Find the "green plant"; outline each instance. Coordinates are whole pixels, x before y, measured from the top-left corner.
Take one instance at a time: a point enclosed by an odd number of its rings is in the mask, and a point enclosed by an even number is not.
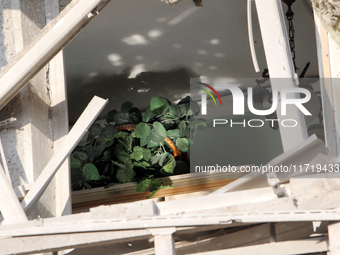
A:
[[[116,183],[124,183],[134,181],[138,182],[136,191],[142,192],[147,190],[151,191],[151,197],[158,189],[169,186],[163,186],[162,180],[156,177],[172,175],[176,166],[176,159],[190,150],[191,140],[185,136],[189,131],[193,136],[196,131],[206,126],[205,120],[196,118],[199,112],[199,105],[189,97],[184,98],[176,105],[172,105],[168,99],[161,97],[153,97],[147,109],[144,114],[130,102],[123,103],[120,112],[113,110],[107,114],[105,126],[95,123],[89,130],[89,134],[85,145],[78,145],[71,155],[72,185],[73,190],[102,186],[109,186]]]

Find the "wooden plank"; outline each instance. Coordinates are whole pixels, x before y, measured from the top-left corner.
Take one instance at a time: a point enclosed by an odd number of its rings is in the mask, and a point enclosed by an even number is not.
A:
[[[340,95],[340,46],[340,42],[338,43],[335,41],[333,36],[329,36],[329,42],[330,58],[331,80],[333,90],[334,106],[332,110],[333,110],[335,122],[334,132],[336,137],[337,147],[337,155],[340,155],[340,134],[339,136],[340,128],[340,99],[339,101]],[[329,121],[327,119],[323,121],[325,122]]]
[[[262,188],[250,190],[238,191],[206,196],[166,202],[167,203],[157,203],[158,209],[161,215],[165,215],[182,213],[186,213],[198,211],[221,208],[231,206],[239,206],[242,204],[261,202],[268,201],[272,201],[277,199],[277,197],[274,193],[270,187],[266,188]],[[287,186],[287,190],[290,188]]]
[[[269,224],[261,224],[263,225],[251,226],[244,229],[233,231],[231,233],[223,234],[223,232],[217,232],[214,236],[210,235],[200,237],[197,241],[183,241],[175,243],[176,251],[176,255],[189,254],[197,252],[212,252],[215,250],[224,249],[228,249],[240,246],[261,244],[269,242],[270,237],[268,227]],[[313,231],[312,227],[310,223],[300,222],[302,223],[279,223],[275,224],[278,241],[285,241],[295,239],[308,238]],[[155,249],[153,248],[129,253],[125,255],[146,255],[155,254]],[[267,254],[276,254],[275,252]],[[257,254],[251,252],[249,254]],[[242,253],[247,254],[249,253]]]
[[[21,203],[24,209],[24,210],[28,210],[33,204],[37,202],[59,168],[72,151],[76,146],[91,125],[95,120],[107,103],[108,101],[95,96],[91,101],[77,121],[67,136],[59,147],[57,151],[52,157],[36,181],[32,186],[30,190],[26,196]]]
[[[335,255],[340,254],[339,236],[340,230],[340,224],[338,221],[337,223],[329,224],[328,228],[329,242],[329,251],[330,249],[329,255]]]
[[[270,76],[271,85],[273,89],[292,88],[296,88],[298,84],[297,77],[295,73],[288,41],[288,37],[283,13],[281,0],[255,0],[264,48],[268,67]],[[283,149],[285,151],[287,151],[300,143],[308,137],[307,130],[304,117],[298,108],[292,105],[287,106],[287,115],[281,115],[281,107],[278,103],[277,112],[277,119],[293,119],[297,121],[297,125],[293,128],[280,126],[280,131]],[[292,98],[296,99],[300,98],[298,93],[292,93]]]
[[[338,145],[337,149],[338,156],[340,153],[340,143],[339,139],[340,125],[340,111],[339,113],[340,103],[339,99],[340,95],[340,78],[339,80],[340,72],[340,53],[339,44],[335,41],[333,36],[329,37],[330,57],[330,64],[331,72],[332,80],[331,78],[333,88],[334,106],[333,110],[334,114],[335,122],[335,132],[337,139],[337,145]],[[340,246],[338,241],[340,232],[340,222],[336,223],[328,226],[329,242],[329,255],[333,255],[340,254]]]
[[[201,240],[197,242],[187,246],[182,247],[176,250],[177,255],[188,254],[194,254],[198,252],[203,253],[213,253],[219,250],[224,251],[228,251],[234,248],[243,246],[258,245],[268,243],[270,239],[269,224],[262,224],[260,225],[254,226],[224,235],[213,238],[209,240]],[[291,240],[298,239],[308,238],[313,232],[312,223],[300,222],[298,223],[276,223],[275,225],[277,236],[279,242]],[[255,252],[239,253],[237,254],[259,254]],[[275,252],[271,253],[266,254],[278,254]]]
[[[98,193],[91,194],[91,192],[86,192],[79,194],[82,196],[73,196],[72,209],[74,213],[84,212],[89,210],[89,208],[101,205],[106,205],[131,202],[145,200],[148,195],[150,195],[150,192],[143,192],[139,193],[135,191],[137,183],[134,183],[134,185],[127,188],[122,189],[118,187],[114,189],[109,190],[101,195],[104,196],[108,196],[105,198],[101,198],[95,194]],[[176,182],[172,184],[176,187],[171,188],[163,189],[156,192],[156,193],[152,198],[154,199],[164,197],[197,192],[206,191],[212,191],[222,187],[235,180],[225,180],[198,184],[183,186],[176,186]],[[105,188],[100,188],[100,191],[104,189]]]
[[[12,62],[0,71],[0,109],[4,107],[25,85],[28,81],[66,45],[79,31],[93,19],[96,14],[110,2],[110,0],[73,0],[63,11],[61,14],[47,25],[30,44],[25,47],[14,59]]]
[[[331,36],[329,39],[330,47],[330,54],[331,68],[331,72],[333,80],[331,81],[335,82],[339,80],[338,78],[340,78],[340,43],[338,43],[333,39],[335,38]],[[338,84],[340,83],[335,83]],[[337,98],[339,97],[334,97]]]
[[[314,14],[315,28],[317,48],[318,62],[320,81],[320,87],[321,93],[323,114],[324,122],[323,121],[325,136],[325,143],[328,148],[337,156],[339,155],[339,145],[336,132],[335,131],[335,122],[334,109],[335,103],[333,93],[333,89],[331,77],[330,55],[329,42],[329,38],[327,30],[323,27],[319,18],[315,12]]]
[[[69,131],[68,110],[67,104],[66,85],[64,74],[63,58],[63,54],[61,51],[50,63],[50,69],[49,73],[50,77],[51,97],[51,108],[53,128],[53,134],[54,152],[56,152],[66,137]],[[69,157],[67,158],[62,165],[56,175],[56,216],[66,215],[72,213],[71,190],[71,178]]]
[[[67,216],[63,216],[58,219],[41,219],[30,222],[26,222],[19,224],[12,224],[8,226],[0,226],[0,236],[5,237],[10,236],[15,237],[54,234],[106,231],[117,230],[145,229],[158,228],[185,227],[193,227],[211,225],[223,225],[227,227],[231,227],[243,223],[244,225],[257,223],[276,222],[297,222],[302,221],[306,222],[321,221],[326,221],[333,222],[340,221],[340,211],[336,210],[283,210],[277,211],[273,210],[269,211],[251,210],[248,207],[247,210],[229,213],[221,212],[217,213],[213,212],[203,212],[187,214],[167,215],[139,217],[139,219],[121,218],[112,218],[106,217],[99,219],[92,219],[92,214],[88,213],[80,214],[70,220]],[[280,205],[281,201],[277,201],[274,205]],[[81,220],[78,218],[86,218]]]
[[[176,228],[155,228],[157,229],[152,229],[150,230],[154,237],[155,254],[158,255],[176,255],[175,246],[174,235],[172,234],[176,232]]]
[[[6,175],[4,170],[0,163],[0,185],[1,189],[0,196],[0,210],[5,220],[5,223],[8,224],[13,223],[24,222],[28,221],[27,217],[18,200],[13,188]]]
[[[7,254],[31,254],[37,252],[41,253],[44,252],[51,252],[58,251],[62,249],[79,248],[84,248],[89,249],[89,247],[95,247],[96,249],[93,254],[98,254],[98,248],[94,246],[101,246],[132,241],[137,241],[143,239],[148,239],[152,237],[150,230],[128,230],[126,231],[107,231],[99,232],[77,233],[68,233],[60,235],[46,235],[30,237],[24,237],[12,238],[8,237],[0,239],[0,255]],[[221,226],[207,226],[209,227],[187,228],[176,228],[178,234],[189,234],[200,231],[204,231],[217,229]]]
[[[260,72],[260,71],[256,55],[255,47],[254,42],[253,32],[252,25],[253,24],[252,19],[252,10],[251,6],[252,2],[253,1],[249,0],[247,2],[247,14],[248,32],[248,36],[250,48],[251,54],[252,59],[255,70],[256,73]]]
[[[81,233],[70,233],[59,235],[48,235],[13,238],[4,238],[0,239],[0,255],[15,254],[26,254],[39,253],[52,252],[66,249],[82,247],[89,247],[97,245],[104,245],[121,242],[126,242],[134,240],[138,240],[152,237],[151,232],[147,230],[131,230],[127,231],[112,231]]]
[[[0,138],[0,152],[2,161],[6,175],[10,183],[11,183],[11,179],[9,171],[8,166],[5,155],[1,139],[1,136]]]
[[[118,184],[108,188],[101,187],[88,190],[72,191],[72,206],[73,212],[81,212],[88,211],[90,207],[120,203],[132,202],[146,199],[150,192],[137,193],[136,190],[137,182],[130,182],[132,183]],[[177,175],[166,177],[162,177],[163,185],[172,185],[175,187],[168,189],[163,189],[157,192],[153,197],[154,199],[185,194],[191,194],[204,191],[211,192],[235,180],[236,175],[231,173],[216,173],[212,174],[203,172],[201,173],[194,173]]]
[[[160,198],[165,197],[165,201],[169,197],[180,199],[206,195],[235,180],[233,174],[223,173],[210,174],[201,172],[203,173],[195,173],[170,176],[161,178],[164,185],[173,185],[175,188],[167,189],[163,189],[157,192],[152,198]],[[121,203],[132,202],[146,199],[150,192],[137,193],[136,190],[137,182],[130,182],[132,183],[118,184],[108,188],[102,187],[72,192],[72,204],[74,213],[84,212],[89,210],[89,208],[101,205],[107,205]],[[15,191],[19,199],[22,200],[30,189],[32,184],[20,186],[15,188]]]
[[[61,50],[49,63],[49,77],[51,104],[51,113],[53,133],[53,148],[55,152],[65,138],[69,131],[68,108],[67,102],[66,81],[64,66],[63,52]],[[67,158],[56,174],[56,216],[66,215],[72,213],[71,192],[70,183],[71,185],[70,163],[68,158]],[[47,19],[51,20],[59,15],[59,0],[51,0],[45,2],[45,12],[47,16]]]
[[[328,252],[328,243],[326,238],[310,238],[312,239],[290,241],[273,243],[251,246],[235,248],[226,250],[222,250],[205,252],[192,253],[192,255],[234,255],[247,254],[266,255],[270,254],[281,255],[291,255],[315,253]]]
[[[340,141],[339,136],[340,124],[339,126],[340,118],[338,107],[339,109],[339,98],[340,92],[339,88],[340,64],[339,66],[340,58],[340,53],[339,46],[330,35],[322,24],[318,15],[314,14],[315,26],[317,42],[317,49],[319,64],[320,83],[321,91],[323,114],[324,121],[323,121],[325,136],[325,144],[336,156],[340,156]],[[329,241],[330,245],[328,254],[340,254],[340,248],[338,244],[338,239],[340,231],[340,223],[335,223],[328,226]]]
[[[233,180],[237,178],[235,174],[231,173],[217,173],[211,174],[208,172],[204,172],[200,173],[193,173],[177,175],[170,176],[161,178],[164,185],[172,185],[175,187],[182,187],[199,184],[206,184],[211,182],[215,182]],[[72,197],[73,203],[88,202],[96,199],[100,199],[109,198],[112,196],[117,194],[117,192],[120,194],[134,194],[137,184],[136,182],[131,182],[129,183],[121,184],[117,184],[111,187],[107,188],[102,187],[89,189],[85,190],[76,191],[72,192]],[[235,169],[239,171],[241,166],[239,166]]]

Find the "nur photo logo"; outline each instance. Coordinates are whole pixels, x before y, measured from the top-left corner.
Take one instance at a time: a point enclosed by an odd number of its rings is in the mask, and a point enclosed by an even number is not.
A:
[[[208,94],[210,96],[214,102],[215,106],[217,106],[217,105],[216,101],[214,97],[207,89],[199,87],[196,87],[199,89],[207,93],[206,94],[202,94],[201,98],[202,106],[201,111],[202,115],[206,115],[207,109],[207,95]],[[197,82],[197,83],[202,85],[208,88],[215,93],[215,94],[219,100],[219,101],[222,107],[222,102],[220,97],[216,90],[211,86],[207,84],[199,82]]]
[[[272,94],[271,101],[271,105],[269,109],[258,110],[254,107],[253,92],[253,87],[246,87],[246,93],[241,90],[241,88],[235,85],[225,84],[214,84],[214,87],[206,83],[196,82],[196,84],[200,84],[201,86],[197,88],[206,93],[201,93],[201,115],[208,115],[208,110],[207,95],[210,96],[216,107],[217,103],[215,97],[210,91],[212,91],[218,99],[221,106],[223,106],[221,97],[216,90],[223,91],[224,95],[228,90],[231,94],[232,100],[232,114],[239,116],[245,115],[245,104],[251,113],[258,116],[265,116],[273,114],[279,108],[281,116],[287,116],[287,106],[292,104],[292,107],[296,107],[306,116],[312,115],[303,104],[307,103],[311,98],[311,92],[307,89],[298,87],[294,88],[284,88],[280,89],[272,88],[271,93]],[[275,121],[280,122],[283,127],[293,127],[297,126],[297,121],[292,119],[270,119],[271,125],[273,127]],[[261,127],[264,125],[264,121],[260,119],[252,119],[247,122],[249,127]],[[232,120],[229,121],[225,119],[213,119],[213,127],[230,123],[231,127],[233,126]],[[243,122],[233,123],[238,124],[246,125],[246,121]],[[293,94],[299,94],[301,98],[296,98]],[[292,125],[287,125],[287,122],[292,122]],[[261,123],[258,125],[251,124],[251,123]],[[223,116],[222,108],[221,110],[221,116]]]

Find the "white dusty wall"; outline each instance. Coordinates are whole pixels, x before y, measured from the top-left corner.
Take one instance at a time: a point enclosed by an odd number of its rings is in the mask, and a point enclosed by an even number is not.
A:
[[[6,126],[0,127],[0,133],[3,143],[6,157],[11,176],[12,182],[14,187],[27,183],[33,183],[37,178],[53,154],[54,144],[53,130],[54,126],[51,105],[51,95],[53,95],[53,91],[51,91],[50,76],[51,70],[48,64],[35,76],[5,108],[0,111],[0,121],[14,116],[18,120]],[[0,33],[0,65],[2,67],[9,63],[18,52],[34,38],[34,37],[46,24],[46,20],[50,19],[52,6],[54,1],[54,9],[59,11],[58,0],[32,0],[28,1],[10,0],[5,0],[0,2],[0,22],[2,26]],[[38,216],[45,217],[56,215],[57,211],[56,194],[56,183],[53,181],[37,204],[37,206],[30,210],[29,217],[34,218]],[[48,18],[44,11],[49,8]]]

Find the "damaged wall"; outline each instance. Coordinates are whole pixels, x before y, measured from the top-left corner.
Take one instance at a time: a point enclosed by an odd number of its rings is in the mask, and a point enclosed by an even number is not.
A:
[[[4,146],[5,154],[10,171],[12,182],[14,187],[27,183],[33,183],[52,156],[54,151],[54,140],[53,133],[54,125],[51,104],[53,91],[51,89],[50,79],[51,69],[49,64],[48,64],[12,99],[10,103],[3,108],[0,112],[0,121],[14,116],[18,120],[8,125],[0,127],[0,133]],[[0,34],[0,63],[1,67],[7,65],[20,50],[31,41],[48,22],[54,14],[55,17],[59,10],[59,4],[58,0],[32,0],[28,1],[12,0],[8,0],[0,2],[0,9],[3,14],[0,21],[3,28]],[[45,217],[55,216],[57,214],[56,197],[56,182],[53,180],[38,203],[36,207],[29,212],[29,217],[34,218],[38,216]]]

